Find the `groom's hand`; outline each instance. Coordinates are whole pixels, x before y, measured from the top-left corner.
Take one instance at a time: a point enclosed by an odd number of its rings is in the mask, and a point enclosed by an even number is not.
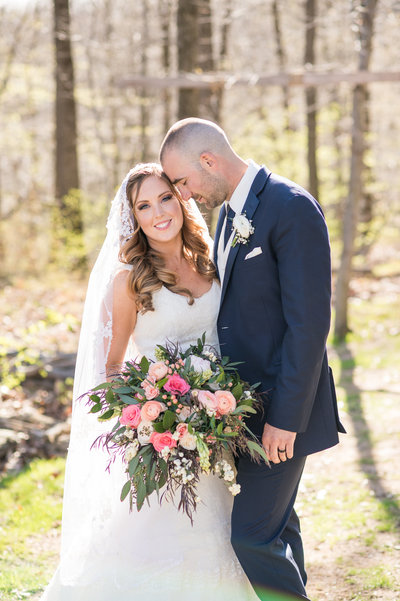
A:
[[[269,460],[274,463],[278,463],[283,462],[293,457],[293,450],[296,434],[297,433],[277,428],[265,422],[262,440],[262,444]]]

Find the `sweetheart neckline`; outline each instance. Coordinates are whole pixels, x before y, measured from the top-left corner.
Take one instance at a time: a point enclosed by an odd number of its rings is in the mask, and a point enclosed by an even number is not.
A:
[[[218,284],[217,280],[213,278],[213,281],[209,289],[201,295],[197,297],[193,295],[194,300],[199,300],[206,296],[209,292],[210,293],[213,288],[215,284]],[[175,295],[183,298],[187,300],[188,296],[181,294],[179,294],[170,290],[164,285],[162,285],[162,289],[164,289],[168,292]]]

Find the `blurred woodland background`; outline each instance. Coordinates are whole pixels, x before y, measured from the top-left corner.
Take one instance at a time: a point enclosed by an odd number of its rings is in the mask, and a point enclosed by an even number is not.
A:
[[[305,479],[304,511],[307,517],[315,600],[399,599],[399,476],[389,462],[400,449],[398,400],[400,392],[400,151],[400,0],[118,0],[0,0],[0,469],[5,475],[0,488],[0,560],[13,568],[0,577],[1,599],[22,599],[42,588],[56,560],[62,483],[55,487],[54,479],[62,480],[63,463],[52,464],[54,455],[66,455],[73,369],[88,273],[103,240],[110,203],[124,175],[136,162],[157,160],[159,146],[168,127],[178,118],[197,116],[217,121],[226,131],[236,151],[309,189],[324,208],[331,236],[334,290],[330,355],[338,385],[338,393],[349,435],[333,459],[313,459],[318,481]],[[330,464],[343,466],[334,494],[326,481],[327,498],[314,505],[312,499]],[[42,500],[42,515],[34,519],[30,498],[41,488],[49,492]],[[347,534],[331,539],[340,514]],[[331,571],[328,575],[319,555],[331,557]],[[355,539],[355,546],[350,573],[346,556]],[[31,524],[27,531],[20,531],[23,511]],[[206,214],[212,233],[217,215]],[[351,525],[346,518],[357,505],[358,511]],[[348,542],[347,552],[338,548],[338,540]],[[21,546],[21,536],[35,543]],[[1,537],[7,527],[13,540]],[[29,476],[19,470],[30,464]],[[351,486],[366,494],[358,498]],[[45,546],[41,556],[36,545]]]

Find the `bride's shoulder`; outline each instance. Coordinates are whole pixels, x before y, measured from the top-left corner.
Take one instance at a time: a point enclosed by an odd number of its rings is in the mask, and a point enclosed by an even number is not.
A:
[[[129,266],[126,268],[122,267],[121,269],[116,272],[113,278],[112,284],[114,295],[123,296],[129,297],[131,301],[133,298],[133,294],[129,288],[129,279],[131,271]]]

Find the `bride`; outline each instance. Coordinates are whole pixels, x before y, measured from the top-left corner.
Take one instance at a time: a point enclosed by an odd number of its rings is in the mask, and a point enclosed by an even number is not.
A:
[[[201,501],[194,516],[194,524],[169,501],[159,505],[155,497],[138,512],[135,507],[130,514],[127,502],[121,503],[119,498],[125,467],[118,461],[106,472],[108,457],[106,451],[89,447],[102,432],[110,429],[110,423],[101,424],[78,397],[117,372],[125,359],[144,355],[153,359],[155,346],[168,340],[185,350],[205,332],[207,344],[218,347],[216,327],[220,289],[210,257],[210,240],[206,226],[194,202],[185,203],[157,164],[140,164],[127,174],[113,202],[107,225],[108,233],[91,275],[84,310],[75,377],[71,437],[66,469],[60,564],[41,601],[115,601],[120,598],[128,601],[202,601],[207,598],[216,601],[256,601],[256,597],[230,545],[230,521],[232,497],[222,481],[215,476],[202,476],[198,488]]]

